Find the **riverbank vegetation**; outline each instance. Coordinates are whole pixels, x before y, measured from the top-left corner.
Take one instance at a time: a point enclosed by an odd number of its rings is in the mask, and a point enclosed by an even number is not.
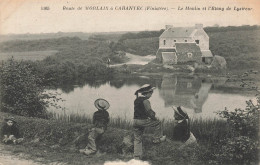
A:
[[[43,40],[29,41],[17,41],[2,43],[1,46],[1,50],[5,52],[14,51],[22,51],[47,50],[59,50],[56,54],[48,57],[41,61],[32,62],[30,61],[22,61],[20,65],[26,65],[28,62],[34,68],[33,70],[41,77],[46,85],[55,85],[72,83],[86,81],[86,80],[103,79],[112,78],[114,74],[114,69],[108,68],[106,62],[109,57],[113,61],[121,61],[124,57],[119,56],[117,52],[113,52],[110,48],[108,43],[104,42],[91,40],[85,41],[75,37],[73,38],[47,39]]]

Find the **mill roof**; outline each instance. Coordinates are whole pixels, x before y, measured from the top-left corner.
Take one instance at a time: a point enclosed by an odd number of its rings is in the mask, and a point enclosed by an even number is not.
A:
[[[177,51],[173,48],[159,48],[156,54],[164,52],[175,52]]]
[[[178,43],[174,44],[176,45],[176,52],[188,53],[191,52],[201,52],[200,49],[200,47],[195,44],[197,43]]]
[[[166,30],[161,34],[160,38],[184,38],[182,37],[186,38],[191,37],[194,32],[194,31],[198,30],[194,27],[172,27],[174,28],[170,28]]]
[[[201,51],[202,53],[202,57],[213,57],[212,52],[209,50],[205,50]]]

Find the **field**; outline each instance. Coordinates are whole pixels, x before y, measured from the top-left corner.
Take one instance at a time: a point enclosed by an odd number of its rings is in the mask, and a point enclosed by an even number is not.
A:
[[[4,53],[0,53],[0,61],[5,61],[13,57],[16,60],[29,60],[33,61],[42,60],[49,56],[51,56],[57,53],[59,51],[53,50],[50,50],[46,51],[34,51],[18,52],[12,52]]]

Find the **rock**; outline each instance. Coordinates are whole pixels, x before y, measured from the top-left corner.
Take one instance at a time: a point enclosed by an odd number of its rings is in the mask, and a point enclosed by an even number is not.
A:
[[[74,147],[76,146],[71,146],[69,149],[70,152],[78,152],[78,148]]]
[[[55,144],[55,145],[50,146],[50,148],[55,149],[60,148],[60,145],[59,144]]]
[[[87,146],[88,140],[88,134],[86,133],[87,134],[82,134],[75,138],[75,140],[73,140],[72,145],[73,143],[76,147],[81,148],[85,148],[86,144]]]
[[[164,68],[169,69],[173,69],[175,68],[171,65],[168,65],[167,64],[163,65]]]
[[[61,145],[65,145],[69,143],[69,140],[66,138],[60,138],[59,141],[60,146]]]
[[[147,76],[138,76],[141,78],[145,79],[149,79],[149,77]]]
[[[134,148],[133,136],[132,135],[128,135],[124,137],[121,145],[122,151],[123,154],[126,155],[132,153]]]
[[[211,67],[218,69],[223,69],[224,71],[227,67],[227,63],[224,57],[218,56],[220,55],[215,55],[213,58],[213,60],[210,66]]]
[[[32,140],[31,143],[37,143],[41,140],[38,138],[36,138]]]
[[[59,162],[54,162],[50,163],[50,165],[67,165],[67,163]]]
[[[195,68],[191,66],[188,66],[188,71],[189,69],[192,73],[195,69]]]

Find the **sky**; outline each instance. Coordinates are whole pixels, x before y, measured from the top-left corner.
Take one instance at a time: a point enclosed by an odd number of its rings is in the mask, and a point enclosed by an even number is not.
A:
[[[201,23],[205,26],[211,26],[215,25],[224,26],[255,25],[260,25],[260,0],[141,0],[57,0],[0,0],[0,34],[44,33],[69,32],[102,32],[125,31],[158,30],[164,28],[166,24],[180,27],[183,26],[192,26],[197,23]],[[130,7],[128,6],[141,7],[143,8],[140,10],[122,10],[123,7]],[[154,7],[160,7],[169,10],[146,10],[144,9],[149,6]],[[85,7],[95,7],[99,9],[103,8],[104,9],[108,8],[108,10],[86,10]],[[247,8],[250,10],[244,11],[238,11],[233,8]],[[62,8],[68,8],[73,6],[75,10],[65,10]],[[186,7],[191,8],[201,9],[199,10],[186,10]],[[220,10],[212,10],[213,8],[224,9],[224,11]],[[49,10],[41,10],[45,7],[49,7]],[[82,9],[78,11],[78,7],[82,7]],[[226,9],[230,6],[230,10]]]

